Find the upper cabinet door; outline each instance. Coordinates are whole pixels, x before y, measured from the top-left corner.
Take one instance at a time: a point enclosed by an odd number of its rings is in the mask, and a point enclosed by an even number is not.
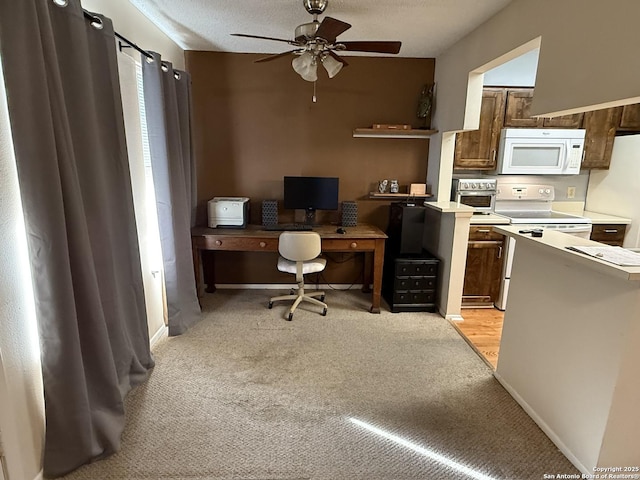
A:
[[[622,107],[622,112],[621,116],[620,123],[618,130],[625,131],[633,131],[635,132],[640,131],[640,104],[630,104]]]
[[[610,164],[614,138],[616,133],[616,126],[619,125],[622,113],[622,107],[608,108],[584,113],[584,119],[583,126],[586,130],[584,153],[582,168],[587,169],[608,169]]]
[[[507,94],[504,127],[521,128],[580,128],[583,120],[583,113],[568,115],[552,118],[532,118],[530,112],[534,89],[526,88],[528,89],[509,89]]]
[[[456,136],[456,143],[454,161],[454,170],[495,170],[497,163],[497,151],[501,131],[503,127],[504,107],[504,89],[485,88],[483,92],[480,117],[479,130],[459,133]]]
[[[548,128],[561,128],[574,129],[581,128],[583,121],[584,113],[576,113],[578,114],[567,115],[551,118],[544,118],[543,127]]]
[[[504,120],[504,128],[535,128],[543,126],[543,118],[532,118],[530,112],[533,95],[533,89],[510,89],[507,91],[506,106]]]

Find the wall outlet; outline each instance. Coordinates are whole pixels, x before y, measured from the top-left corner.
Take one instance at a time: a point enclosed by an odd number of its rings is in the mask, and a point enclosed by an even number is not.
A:
[[[576,187],[572,186],[568,186],[570,187],[567,187],[567,197],[568,199],[572,199],[575,198],[576,192]]]

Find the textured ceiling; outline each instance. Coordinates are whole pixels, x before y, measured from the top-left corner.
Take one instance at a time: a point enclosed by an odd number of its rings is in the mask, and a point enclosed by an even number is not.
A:
[[[229,36],[232,33],[242,33],[286,39],[293,39],[296,25],[311,21],[313,17],[306,12],[300,0],[128,0],[184,50],[201,50],[248,53],[279,53],[291,49],[286,43]],[[323,16],[330,16],[351,24],[352,28],[338,37],[342,41],[365,40],[398,40],[403,42],[399,57],[433,58],[508,4],[512,0],[331,0]]]

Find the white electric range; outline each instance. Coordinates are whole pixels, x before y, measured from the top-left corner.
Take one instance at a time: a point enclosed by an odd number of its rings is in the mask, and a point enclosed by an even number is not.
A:
[[[509,219],[511,224],[521,226],[523,230],[543,229],[552,229],[585,238],[590,238],[592,223],[589,218],[569,214],[552,210],[552,202],[555,197],[555,191],[553,186],[536,184],[504,184],[498,186],[496,195],[495,208],[495,213]],[[506,237],[504,265],[500,293],[495,305],[498,309],[505,310],[507,301],[515,244],[515,240],[511,237]]]

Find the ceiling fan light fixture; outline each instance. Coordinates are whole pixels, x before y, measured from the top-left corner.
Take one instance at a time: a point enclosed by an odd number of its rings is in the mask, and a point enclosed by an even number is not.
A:
[[[305,80],[311,82],[315,82],[317,79],[317,63],[315,57],[310,52],[306,52],[293,59],[292,64],[293,69]]]
[[[335,77],[340,71],[343,67],[343,63],[337,60],[331,55],[327,55],[322,58],[322,62],[323,66],[327,72],[329,78]]]

